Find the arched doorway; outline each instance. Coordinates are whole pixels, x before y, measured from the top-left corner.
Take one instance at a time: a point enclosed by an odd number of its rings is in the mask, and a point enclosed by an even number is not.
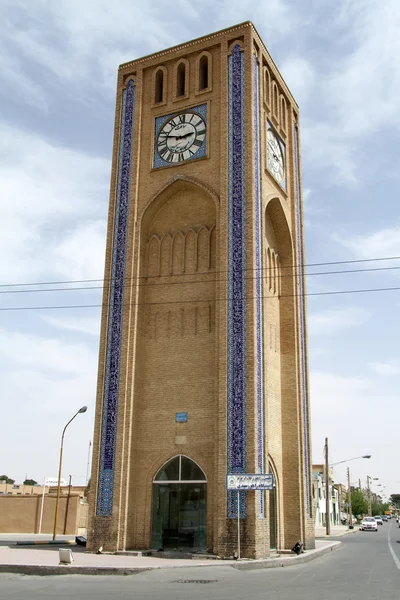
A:
[[[190,551],[206,551],[206,526],[207,482],[205,474],[197,464],[186,456],[178,455],[163,465],[153,479],[152,502],[152,531],[151,546],[155,549]]]

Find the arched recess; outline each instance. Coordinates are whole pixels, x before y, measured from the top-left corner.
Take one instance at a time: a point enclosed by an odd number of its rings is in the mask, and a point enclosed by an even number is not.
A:
[[[270,100],[271,84],[271,80],[268,68],[265,65],[263,68],[263,80],[264,100],[267,106],[270,107]]]
[[[176,444],[183,443],[187,456],[195,456],[198,449],[193,440],[201,436],[204,462],[203,469],[211,476],[214,468],[216,435],[215,400],[217,396],[216,324],[216,252],[218,236],[219,199],[215,193],[196,179],[181,175],[175,176],[148,201],[138,215],[136,226],[139,233],[137,253],[139,265],[134,277],[139,280],[135,299],[131,330],[134,381],[131,392],[133,407],[131,464],[137,467],[131,471],[130,488],[132,526],[127,543],[128,547],[149,547],[153,532],[149,517],[150,505],[151,481],[143,476],[145,465],[160,465],[159,448],[163,448],[166,456],[175,456]],[[183,441],[178,436],[186,436],[186,425],[177,430],[175,415],[183,411],[188,413],[191,434]],[[156,239],[160,240],[160,276],[155,275],[155,259],[149,260],[149,252],[155,253]],[[200,544],[197,529],[189,543]],[[210,505],[207,519],[211,525],[214,512]],[[206,547],[212,547],[212,537]],[[150,276],[148,265],[153,269]],[[203,536],[205,529],[201,524]]]
[[[278,122],[279,120],[279,104],[278,97],[279,97],[277,85],[275,81],[272,81],[272,109],[273,115]]]
[[[192,551],[205,550],[206,546],[207,485],[207,478],[201,467],[187,456],[180,454],[170,459],[157,471],[152,484],[152,518],[151,547],[155,549],[186,550]]]
[[[162,104],[166,102],[166,90],[168,89],[167,84],[167,69],[163,66],[159,66],[153,73],[153,104]]]
[[[197,94],[200,92],[211,91],[212,87],[212,56],[210,52],[204,51],[198,56],[196,63],[197,84],[196,89]]]
[[[287,130],[287,110],[286,101],[283,95],[281,95],[280,98],[280,122],[281,128],[286,134]]]
[[[271,457],[269,455],[268,460],[268,472],[273,474],[275,483],[274,489],[269,491],[268,513],[269,531],[269,537],[270,549],[275,550],[278,548],[279,532],[279,527],[278,510],[280,493],[279,492],[279,478],[277,470]]]
[[[174,71],[174,80],[175,98],[178,99],[187,97],[189,93],[189,60],[181,58],[176,64]]]
[[[265,303],[265,334],[269,329],[268,325],[272,325],[275,343],[272,348],[265,348],[265,373],[267,388],[267,407],[265,413],[267,417],[265,428],[269,454],[274,457],[274,466],[277,478],[282,483],[282,488],[294,494],[298,493],[298,484],[300,476],[298,455],[302,452],[300,436],[298,385],[297,376],[298,371],[296,343],[296,304],[299,300],[296,296],[293,246],[289,225],[280,198],[272,197],[266,205],[264,223],[264,243],[279,260],[280,272],[284,277],[278,277],[275,267],[276,294],[270,293],[265,283],[264,296],[268,298]],[[299,514],[301,503],[288,502],[289,495],[285,493],[281,506],[277,497],[278,522],[281,526],[283,532],[288,532],[295,522],[300,523]],[[274,415],[269,421],[268,415]]]

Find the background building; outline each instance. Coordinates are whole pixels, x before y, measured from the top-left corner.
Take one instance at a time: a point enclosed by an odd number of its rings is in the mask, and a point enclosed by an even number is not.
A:
[[[255,558],[274,548],[290,548],[300,538],[308,549],[314,546],[314,524],[312,512],[306,326],[304,301],[301,178],[299,147],[299,111],[295,101],[252,24],[248,22],[125,64],[119,68],[102,321],[90,508],[89,548],[111,550],[134,548],[181,549],[231,555],[237,548],[237,494],[226,490],[226,473],[274,473],[276,491],[240,493],[241,555]]]

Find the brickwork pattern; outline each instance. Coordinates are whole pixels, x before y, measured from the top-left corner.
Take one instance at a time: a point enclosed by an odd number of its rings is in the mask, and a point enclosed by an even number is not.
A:
[[[151,547],[153,479],[162,464],[181,453],[197,463],[207,476],[207,550],[228,556],[237,550],[237,523],[227,513],[226,472],[233,445],[243,449],[242,464],[250,473],[259,470],[261,441],[264,469],[271,462],[276,476],[278,548],[289,548],[300,538],[313,547],[312,519],[306,515],[306,454],[309,445],[303,436],[310,423],[304,417],[301,389],[303,360],[293,249],[302,243],[302,231],[297,229],[294,136],[294,124],[298,122],[298,108],[251,22],[243,24],[121,66],[119,70],[105,272],[105,281],[111,278],[118,208],[118,174],[121,161],[121,132],[123,96],[130,79],[135,81],[135,117],[129,187],[130,207],[126,222],[126,278],[122,316],[118,402],[115,406],[116,434],[113,447],[113,493],[110,514],[95,514],[100,501],[105,413],[104,392],[107,375],[107,330],[112,316],[108,309],[112,290],[105,286],[101,334],[92,474],[93,493],[90,503],[88,548],[95,551],[101,544],[105,550]],[[246,263],[241,265],[245,293],[240,319],[245,319],[245,359],[240,368],[246,376],[246,403],[241,404],[246,439],[230,435],[228,401],[232,381],[229,376],[229,310],[230,273],[234,252],[245,253]],[[180,164],[153,166],[157,119],[202,105],[207,107],[206,155]],[[242,244],[234,247],[229,242],[232,194],[229,164],[234,159],[229,144],[229,63],[238,56],[245,79],[240,76],[242,145],[242,182],[247,181],[243,201]],[[264,556],[264,531],[269,545],[269,497],[261,510],[258,493],[247,493],[246,517],[240,520],[243,556]],[[286,190],[267,171],[265,125],[269,119],[286,148]],[[183,59],[187,76],[184,95],[176,96],[176,68]],[[200,90],[200,57],[208,55],[208,88]],[[156,70],[162,70],[162,101],[156,102]],[[175,412],[188,412],[187,423],[176,423]],[[262,363],[257,328],[262,321]],[[259,268],[259,304],[254,274]],[[254,139],[258,111],[260,139]],[[260,372],[262,376],[263,404],[260,408]],[[258,106],[254,99],[258,83],[260,98]],[[257,226],[258,195],[260,222]],[[260,158],[257,176],[257,151]]]

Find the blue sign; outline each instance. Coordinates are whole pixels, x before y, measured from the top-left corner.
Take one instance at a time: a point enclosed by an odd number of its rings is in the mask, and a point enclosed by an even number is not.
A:
[[[188,418],[188,413],[186,412],[180,412],[176,413],[176,422],[182,423],[187,422]]]

